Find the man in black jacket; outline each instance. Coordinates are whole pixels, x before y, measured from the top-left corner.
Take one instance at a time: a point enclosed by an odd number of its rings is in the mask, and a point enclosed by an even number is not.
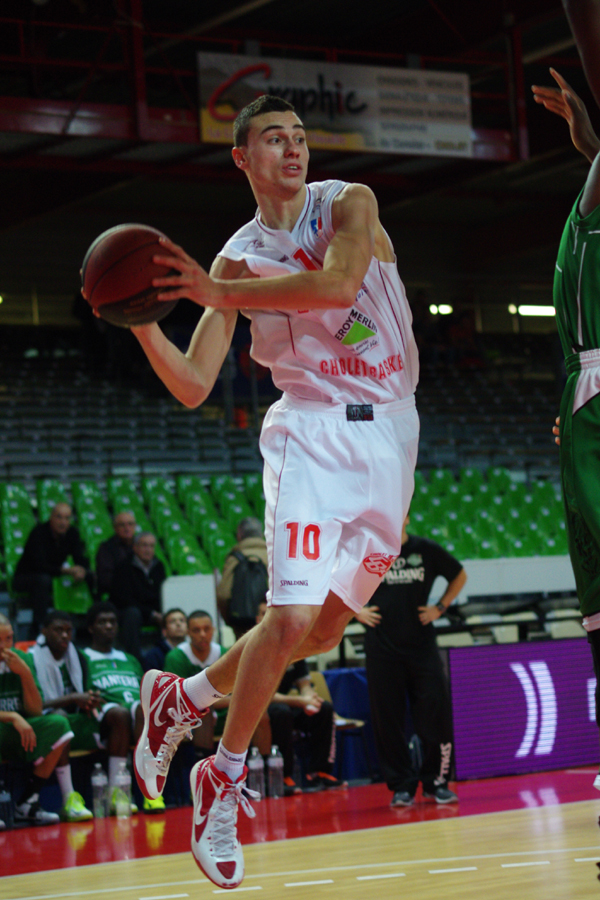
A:
[[[132,555],[116,566],[113,578],[110,599],[119,612],[120,638],[124,650],[141,660],[141,630],[143,626],[154,625],[158,628],[162,625],[161,600],[161,588],[166,576],[165,567],[155,556],[156,540],[154,535],[148,532],[139,532],[134,538]]]
[[[71,507],[65,503],[58,503],[53,508],[48,521],[37,525],[33,528],[26,542],[23,553],[17,564],[13,581],[14,591],[28,594],[28,603],[33,612],[33,621],[31,631],[32,640],[36,638],[44,622],[47,610],[53,606],[53,579],[67,574],[76,582],[86,581],[91,590],[93,590],[93,577],[78,530],[71,524],[72,512]]]
[[[120,563],[131,557],[136,527],[136,520],[132,511],[121,511],[113,518],[114,535],[100,544],[96,555],[96,576],[99,595],[109,594],[111,589],[115,570]]]

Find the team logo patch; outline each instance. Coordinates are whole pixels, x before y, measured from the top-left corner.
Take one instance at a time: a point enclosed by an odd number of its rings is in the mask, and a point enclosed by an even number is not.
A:
[[[368,572],[382,577],[388,570],[394,561],[395,555],[384,554],[380,553],[375,553],[370,555],[363,560],[363,565]]]

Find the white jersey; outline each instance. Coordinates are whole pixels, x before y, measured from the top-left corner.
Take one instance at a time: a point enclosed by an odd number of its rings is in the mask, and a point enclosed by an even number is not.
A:
[[[418,379],[418,354],[412,331],[412,316],[396,264],[383,262],[373,257],[352,308],[297,310],[242,310],[251,321],[253,359],[271,369],[275,386],[296,398],[331,403],[360,404],[383,403],[406,398],[414,393]],[[227,242],[219,255],[235,261],[245,260],[252,273],[264,277],[321,269],[327,248],[334,235],[331,212],[333,200],[347,184],[339,180],[307,184],[305,205],[292,231],[269,229],[261,222],[259,213]]]

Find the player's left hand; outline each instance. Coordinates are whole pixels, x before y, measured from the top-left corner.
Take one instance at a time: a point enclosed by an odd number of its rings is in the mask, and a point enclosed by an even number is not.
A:
[[[565,119],[569,127],[571,138],[575,147],[591,161],[598,151],[599,145],[598,139],[594,131],[585,106],[583,102],[564,78],[554,69],[550,67],[550,73],[558,85],[558,88],[533,85],[532,89],[535,102]]]
[[[430,605],[418,607],[419,619],[422,625],[426,625],[440,618],[442,614],[435,605]]]
[[[160,243],[165,247],[165,255],[154,255],[153,261],[170,269],[175,269],[180,274],[154,278],[152,282],[154,287],[163,288],[157,296],[158,300],[174,300],[184,298],[189,299],[201,306],[214,306],[215,284],[203,268],[179,246],[166,237],[160,237]]]

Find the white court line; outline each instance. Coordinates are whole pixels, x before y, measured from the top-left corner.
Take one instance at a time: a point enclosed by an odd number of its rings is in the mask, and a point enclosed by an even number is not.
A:
[[[285,887],[290,887],[309,886],[327,884],[332,884],[334,883],[333,879],[325,879],[323,880],[302,882],[288,883],[284,884]]]
[[[330,873],[341,873],[362,870],[389,868],[403,868],[407,866],[473,861],[496,860],[504,858],[543,855],[550,856],[562,856],[575,852],[598,852],[598,844],[591,846],[537,850],[503,852],[454,857],[395,860],[378,863],[367,863],[344,866],[329,866],[310,869],[283,871],[274,871],[246,874],[246,881]],[[58,893],[12,896],[9,900],[65,900],[65,898],[81,898],[114,894],[115,886],[108,888],[101,888]],[[139,892],[155,889],[175,889],[193,885],[206,888],[210,886],[205,878],[158,883],[130,885],[119,887],[120,892],[131,891]],[[131,862],[131,860],[117,860],[110,863],[102,863],[101,866],[113,865],[119,867]],[[15,876],[4,876],[16,881],[30,877],[32,873],[23,873]],[[101,864],[78,867],[79,874],[83,876],[86,871]],[[289,839],[294,842],[309,840],[305,837]],[[39,873],[45,875],[55,870],[46,870]],[[187,858],[189,853],[175,854]],[[408,824],[400,827],[412,828]],[[321,839],[330,836],[322,834]],[[369,829],[359,829],[366,833]]]
[[[140,897],[139,900],[175,900],[175,898],[186,898],[190,895],[186,893],[184,894],[176,894],[164,895],[149,897]]]
[[[465,867],[445,869],[433,870],[429,870],[429,874],[445,874],[457,872],[475,871],[479,870],[474,866],[472,867]]]
[[[357,880],[361,881],[392,878],[401,877],[405,877],[405,873],[393,873],[389,874],[385,874],[362,876],[357,876]]]
[[[248,887],[240,887],[232,889],[219,889],[211,891],[214,894],[226,894],[230,895],[233,893],[238,893],[244,891],[254,891],[264,889],[260,886],[252,886]]]
[[[532,866],[549,865],[551,861],[531,861],[529,862],[509,863],[501,864],[501,868],[506,868],[523,867]]]
[[[596,857],[584,858],[576,858],[575,857],[574,862],[578,863],[583,862],[596,862],[600,861],[600,856],[594,856]]]

